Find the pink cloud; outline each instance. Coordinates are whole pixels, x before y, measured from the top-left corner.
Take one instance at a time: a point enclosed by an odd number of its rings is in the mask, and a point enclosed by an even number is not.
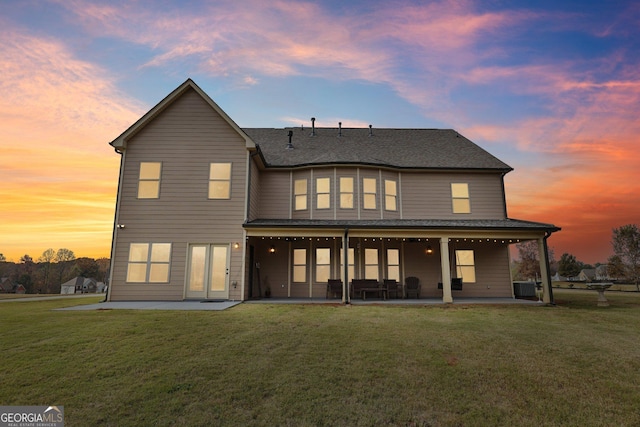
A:
[[[75,58],[63,44],[53,39],[43,39],[5,25],[1,31],[0,61],[0,135],[3,147],[0,168],[9,177],[0,188],[4,215],[0,223],[1,249],[7,257],[17,260],[25,250],[38,251],[68,243],[67,247],[82,255],[108,256],[109,243],[119,159],[106,143],[137,119],[143,110],[140,104],[119,92],[103,70]],[[36,258],[39,253],[29,253]]]

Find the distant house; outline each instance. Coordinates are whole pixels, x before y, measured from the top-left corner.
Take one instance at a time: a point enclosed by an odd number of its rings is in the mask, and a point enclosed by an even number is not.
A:
[[[596,269],[584,269],[582,270],[581,270],[577,278],[578,281],[588,282],[596,279]]]
[[[13,289],[13,284],[8,277],[3,277],[1,278],[0,279],[0,293],[12,293]]]
[[[98,288],[96,280],[91,278],[86,278],[79,276],[66,282],[61,285],[61,294],[77,294],[92,293],[96,293]]]
[[[22,284],[18,284],[13,282],[8,277],[0,278],[0,293],[11,293],[22,294],[26,293],[26,289]]]
[[[546,303],[551,298],[547,238],[560,229],[554,225],[508,218],[503,177],[513,169],[453,129],[341,128],[316,128],[312,118],[311,127],[279,128],[241,128],[190,78],[110,143],[121,158],[108,301],[121,300],[249,299],[264,296],[266,289],[273,298],[326,298],[329,280],[340,282],[343,303],[350,300],[356,281],[383,285],[387,280],[403,285],[410,278],[419,280],[418,298],[441,298],[443,302],[453,302],[453,292],[456,297],[514,297],[508,246],[524,241],[537,241]]]

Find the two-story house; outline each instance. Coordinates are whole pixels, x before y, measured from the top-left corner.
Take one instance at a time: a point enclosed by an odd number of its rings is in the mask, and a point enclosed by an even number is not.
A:
[[[547,236],[560,229],[554,225],[511,219],[507,215],[503,176],[513,169],[453,130],[432,129],[316,128],[312,120],[308,126],[281,129],[241,128],[189,78],[110,144],[122,156],[114,229],[108,300],[250,299],[264,295],[267,288],[273,298],[325,298],[329,279],[341,279],[345,290],[353,279],[394,279],[402,284],[407,277],[417,277],[421,285],[420,298],[439,298],[448,303],[455,297],[513,297],[509,246],[524,240],[538,240],[547,303],[552,299],[548,273]],[[453,280],[462,283],[462,290],[451,290]],[[349,301],[349,292],[342,292],[342,300]]]

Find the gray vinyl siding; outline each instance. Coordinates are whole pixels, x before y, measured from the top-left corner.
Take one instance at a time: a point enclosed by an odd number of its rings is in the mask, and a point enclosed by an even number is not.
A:
[[[290,180],[290,171],[261,171],[260,176],[260,196],[259,217],[269,219],[290,218],[290,212],[292,200],[292,192]]]
[[[249,193],[250,202],[249,207],[248,220],[252,220],[260,217],[261,196],[262,192],[261,179],[261,172],[254,161],[251,161],[250,164],[251,173],[250,174],[251,180],[250,184]]]
[[[505,219],[504,200],[500,174],[464,173],[457,173],[402,172],[401,177],[402,183],[401,187],[402,213],[404,219]],[[454,214],[452,210],[451,183],[468,183],[471,209],[471,214]]]
[[[452,241],[449,248],[449,252],[451,268],[451,277],[456,277],[456,269],[453,261],[455,250],[465,249],[474,250],[476,278],[476,283],[463,283],[463,291],[452,291],[453,298],[460,297],[512,297],[512,287],[509,263],[508,246],[500,243],[487,242],[477,243],[458,242]],[[439,239],[433,239],[429,242],[404,243],[404,278],[414,276],[420,278],[421,288],[421,298],[442,298],[442,290],[438,289],[438,283],[442,281],[440,248]],[[425,255],[426,245],[430,245],[434,251],[433,255]]]
[[[230,244],[229,282],[242,282],[242,249],[234,249],[232,242],[242,242],[243,234],[242,224],[245,214],[246,169],[248,153],[243,139],[193,90],[189,90],[149,123],[129,141],[124,156],[124,166],[118,222],[127,226],[118,232],[115,250],[115,259],[111,298],[115,300],[157,299],[178,300],[183,298],[185,285],[187,248],[189,243]],[[146,243],[153,242],[172,243],[170,284],[126,284],[129,244],[134,242]],[[231,196],[229,200],[208,200],[209,166],[211,162],[232,162]],[[162,162],[159,199],[137,199],[137,188],[140,162]],[[230,285],[229,297],[240,299],[241,285],[235,289]]]

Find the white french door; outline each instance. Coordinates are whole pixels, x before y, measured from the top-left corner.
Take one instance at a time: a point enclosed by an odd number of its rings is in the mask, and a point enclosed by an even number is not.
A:
[[[229,261],[229,245],[201,244],[189,245],[187,286],[186,293],[186,298],[191,299],[228,299],[229,291],[228,281]]]

